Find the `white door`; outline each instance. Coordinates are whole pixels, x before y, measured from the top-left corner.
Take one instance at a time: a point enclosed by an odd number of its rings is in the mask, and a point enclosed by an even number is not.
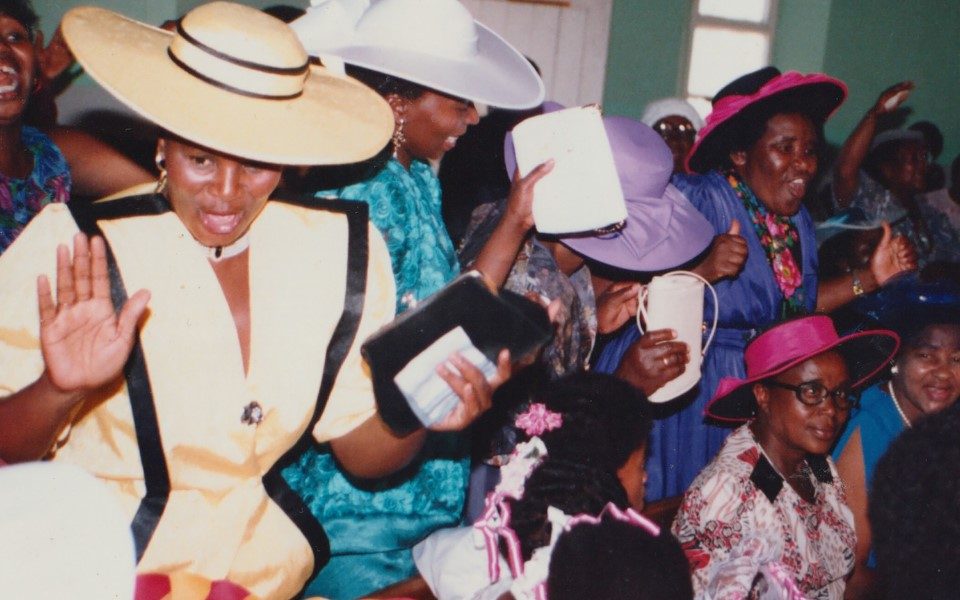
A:
[[[538,64],[546,87],[546,98],[568,106],[602,102],[612,7],[612,0],[570,0],[569,6],[556,6],[512,0],[461,0],[477,20],[495,31]]]

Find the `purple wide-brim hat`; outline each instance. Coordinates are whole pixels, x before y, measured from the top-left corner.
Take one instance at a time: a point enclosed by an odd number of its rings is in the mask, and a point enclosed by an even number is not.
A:
[[[704,412],[706,416],[720,421],[743,422],[754,416],[756,405],[751,385],[784,372],[817,355],[834,350],[843,355],[854,390],[867,383],[896,355],[901,339],[893,331],[882,329],[862,331],[840,337],[837,333],[833,321],[825,315],[816,315],[791,320],[778,324],[752,340],[747,346],[744,357],[746,378],[723,377]]]
[[[646,272],[657,272],[683,265],[701,254],[710,244],[716,234],[712,226],[678,189],[669,183],[673,167],[673,157],[667,145],[654,130],[640,122],[626,117],[605,116],[603,120],[627,208],[627,218],[623,227],[612,233],[591,232],[560,236],[560,241],[576,252],[592,260],[621,269]],[[517,167],[512,135],[508,134],[504,143],[504,155],[508,176],[512,177]],[[544,103],[544,113],[564,108],[556,103]]]

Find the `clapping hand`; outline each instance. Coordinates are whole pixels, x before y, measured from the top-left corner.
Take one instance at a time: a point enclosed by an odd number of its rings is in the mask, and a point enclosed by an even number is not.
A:
[[[110,382],[119,375],[133,346],[137,323],[145,311],[150,295],[147,290],[139,290],[125,303],[118,316],[111,301],[104,240],[98,236],[90,240],[80,232],[74,238],[73,257],[65,244],[57,247],[57,293],[54,301],[49,280],[45,275],[38,276],[37,287],[40,321],[40,340],[47,376],[56,389],[64,393],[81,394]]]

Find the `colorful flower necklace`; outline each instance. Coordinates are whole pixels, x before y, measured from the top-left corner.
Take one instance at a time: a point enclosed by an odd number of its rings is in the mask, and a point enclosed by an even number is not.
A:
[[[789,218],[769,213],[756,197],[752,190],[731,170],[727,175],[728,182],[742,202],[751,219],[755,231],[770,263],[775,279],[782,293],[781,318],[786,318],[807,312],[805,304],[805,293],[802,275],[795,256],[799,251],[799,235],[797,229]]]

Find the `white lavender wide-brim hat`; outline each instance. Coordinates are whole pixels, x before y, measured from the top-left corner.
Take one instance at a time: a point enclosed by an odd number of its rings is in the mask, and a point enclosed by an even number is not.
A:
[[[533,67],[523,55],[493,31],[474,20],[468,10],[456,0],[316,0],[305,14],[290,24],[310,54],[331,65],[337,61],[403,79],[446,94],[471,101],[505,109],[530,109],[542,103],[544,96],[543,82]]]

